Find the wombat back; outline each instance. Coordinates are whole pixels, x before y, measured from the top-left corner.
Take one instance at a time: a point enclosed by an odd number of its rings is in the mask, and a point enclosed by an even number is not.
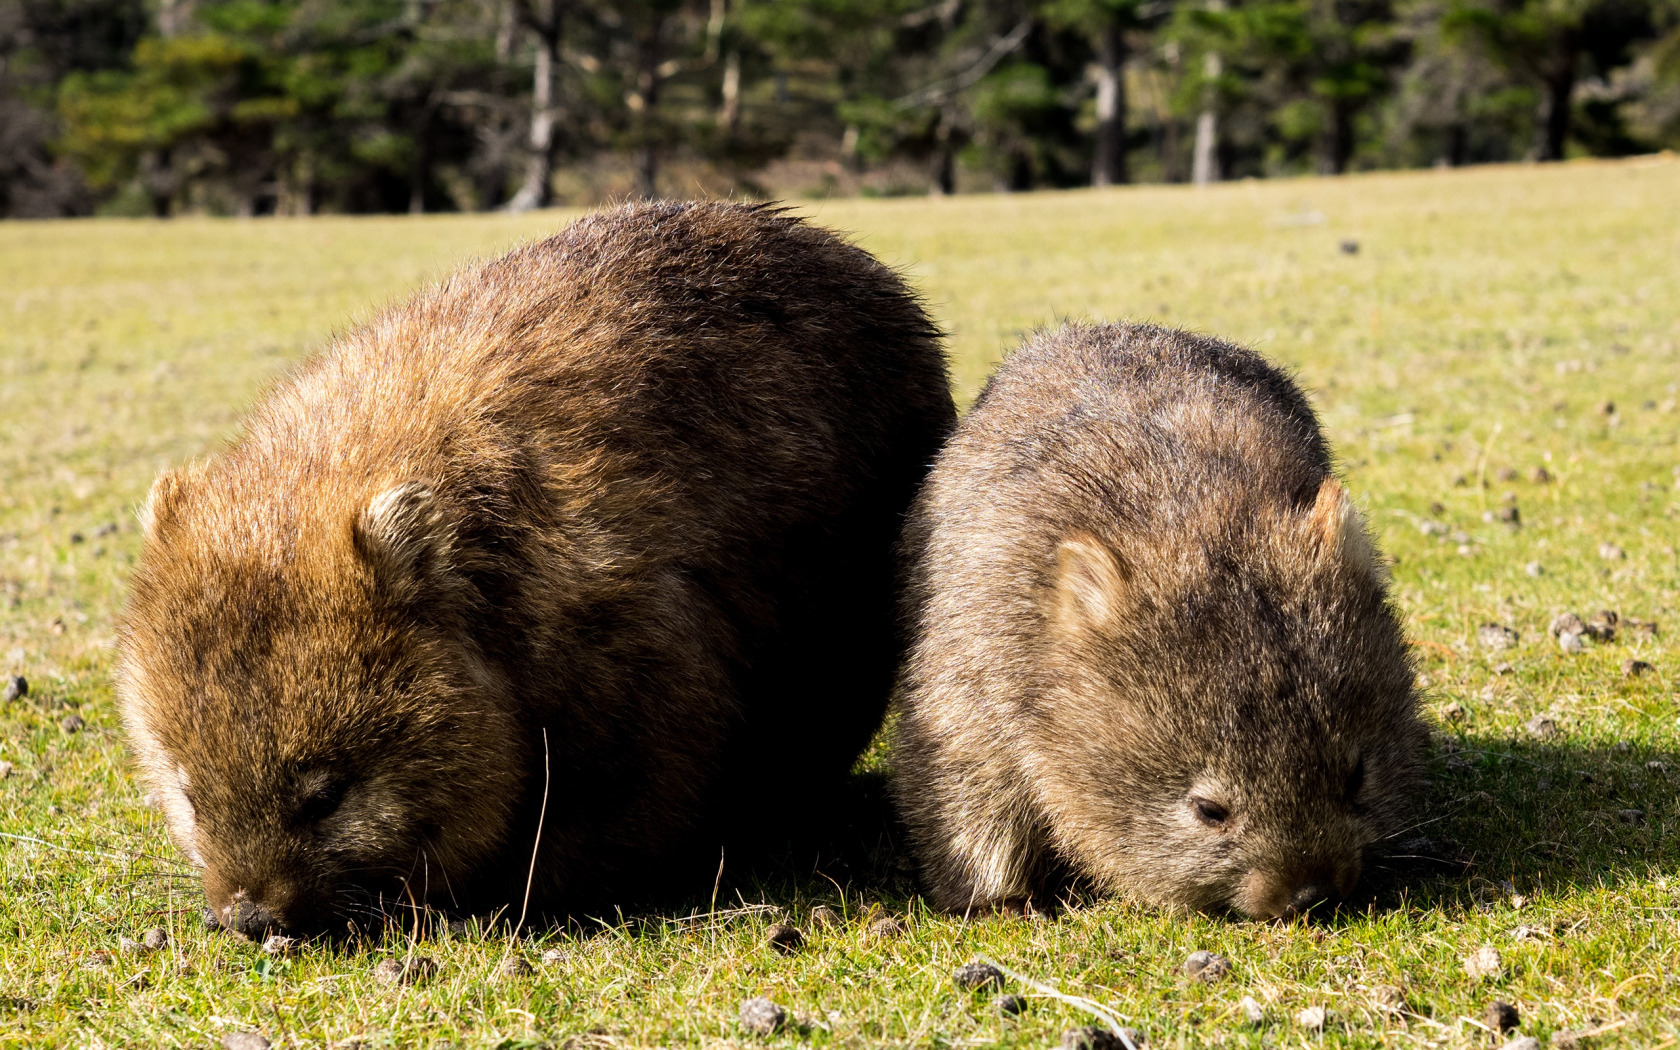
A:
[[[457,275],[346,335],[254,410],[239,441],[214,460],[160,477],[147,504],[145,545],[125,613],[118,684],[131,739],[178,842],[202,868],[210,902],[230,926],[316,929],[370,916],[392,900],[479,911],[520,904],[541,826],[530,910],[550,914],[681,886],[679,859],[710,849],[728,805],[800,807],[841,777],[879,723],[902,645],[894,626],[894,542],[905,510],[954,419],[938,333],[900,278],[863,251],[774,208],[718,204],[632,204],[580,220],[558,235]]]
[[[1290,380],[1256,355],[1225,343],[1147,325],[1070,326],[1037,336],[1004,364],[937,462],[913,512],[904,547],[913,569],[907,616],[916,631],[893,751],[896,795],[933,898],[946,908],[990,907],[1034,896],[1063,874],[1151,901],[1283,915],[1347,893],[1359,876],[1364,850],[1397,827],[1417,779],[1423,734],[1401,628],[1386,596],[1386,577],[1349,497],[1331,474],[1329,453],[1309,404]]]

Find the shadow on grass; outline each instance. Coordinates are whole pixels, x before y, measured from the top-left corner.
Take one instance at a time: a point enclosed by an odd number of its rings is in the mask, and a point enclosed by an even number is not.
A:
[[[1565,739],[1537,740],[1468,735],[1441,738],[1430,760],[1430,778],[1416,823],[1373,850],[1361,886],[1336,914],[1346,919],[1372,909],[1468,907],[1515,892],[1556,894],[1605,887],[1663,872],[1680,873],[1680,763],[1671,755],[1636,745],[1602,746]],[[812,821],[814,831],[725,869],[718,900],[764,902],[793,908],[837,901],[896,909],[909,905],[917,896],[913,865],[887,796],[885,776],[874,772],[855,774],[831,815]]]

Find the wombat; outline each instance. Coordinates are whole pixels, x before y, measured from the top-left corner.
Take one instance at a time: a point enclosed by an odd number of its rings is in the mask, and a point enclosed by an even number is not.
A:
[[[906,608],[915,632],[892,752],[896,800],[934,903],[949,910],[1015,908],[1071,882],[1160,904],[1288,917],[1349,893],[1361,873],[1363,851],[1397,829],[1418,779],[1425,737],[1401,626],[1386,596],[1386,573],[1345,490],[1332,475],[1329,452],[1308,402],[1289,379],[1251,352],[1211,339],[1145,325],[1070,326],[1033,337],[1001,367],[940,457],[914,507],[904,546],[913,567]]]
[[[396,903],[553,916],[666,888],[704,846],[710,887],[729,813],[795,808],[841,779],[881,721],[904,644],[895,619],[898,532],[917,487],[956,420],[939,333],[895,272],[829,233],[765,206],[663,203],[618,207],[451,279],[345,335],[260,404],[225,454],[156,479],[142,514],[145,539],[121,628],[118,686],[130,739],[175,840],[199,868],[213,913],[238,932],[342,930]]]

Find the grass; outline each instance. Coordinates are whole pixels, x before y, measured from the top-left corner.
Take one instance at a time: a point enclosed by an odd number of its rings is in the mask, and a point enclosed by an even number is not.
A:
[[[986,995],[954,989],[949,970],[977,954],[1106,1005],[1154,1046],[1490,1046],[1482,1011],[1496,997],[1521,1008],[1522,1031],[1556,1047],[1585,1030],[1596,1046],[1665,1047],[1680,1041],[1680,619],[1680,410],[1680,162],[1661,156],[1638,161],[1024,196],[830,203],[811,210],[910,273],[949,332],[959,393],[966,401],[1023,330],[1067,318],[1149,318],[1227,335],[1295,369],[1317,403],[1348,478],[1394,563],[1395,585],[1441,725],[1420,852],[1452,863],[1393,862],[1332,922],[1285,928],[1086,901],[1051,920],[961,924],[924,911],[890,851],[859,865],[750,884],[726,875],[717,908],[697,898],[698,918],[614,916],[517,941],[459,930],[274,959],[198,926],[198,888],[132,779],[108,681],[113,622],[138,543],[132,511],[157,468],[216,449],[260,390],[331,335],[430,278],[558,226],[565,215],[0,225],[0,672],[28,675],[30,696],[0,709],[0,947],[0,1046],[205,1046],[249,1028],[284,1046],[401,1046],[1048,1045],[1087,1016],[1037,993],[1019,1019],[999,1018]],[[1661,623],[1660,631],[1564,654],[1545,631],[1556,612],[1603,610]],[[794,1022],[767,1041],[740,1030],[738,1003],[761,993],[788,1007]],[[437,960],[435,979],[391,990],[372,978],[377,960],[410,952]],[[1186,979],[1181,963],[1194,948],[1226,954],[1232,972],[1212,985]],[[808,947],[786,958],[762,944],[765,925],[779,919],[806,927]],[[118,951],[118,939],[166,927],[170,946],[148,956]],[[1485,945],[1502,954],[1499,976],[1470,978],[1461,960]],[[1514,649],[1483,650],[1475,632],[1488,621],[1517,630]],[[901,916],[904,934],[871,941],[862,920],[878,912]],[[808,914],[821,903],[845,913],[840,929],[815,929]],[[531,976],[497,976],[510,951],[536,965]],[[1403,988],[1405,1010],[1389,1013],[1376,1001],[1382,985]],[[1295,1021],[1311,1005],[1332,1011],[1322,1033]],[[1266,1017],[1252,1026],[1237,1004],[1249,995]],[[1554,721],[1550,737],[1523,728],[1538,714]],[[1516,505],[1520,529],[1491,513]],[[1626,677],[1630,658],[1654,669]]]

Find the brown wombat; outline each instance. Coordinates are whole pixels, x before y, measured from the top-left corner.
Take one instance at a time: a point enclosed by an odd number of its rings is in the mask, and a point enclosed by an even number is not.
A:
[[[934,902],[953,911],[1018,905],[1070,878],[1149,901],[1285,917],[1347,893],[1360,875],[1364,849],[1395,830],[1417,779],[1425,736],[1401,627],[1385,596],[1385,575],[1348,497],[1336,480],[1312,409],[1290,380],[1253,353],[1213,340],[1145,325],[1070,326],[1034,337],[1002,366],[937,462],[913,511],[904,546],[913,566],[908,609],[916,631],[893,749],[896,799]]]
[[[894,616],[897,536],[909,502],[955,420],[939,335],[899,276],[862,251],[775,209],[712,203],[630,205],[582,219],[557,236],[456,276],[344,336],[261,404],[232,448],[208,463],[160,476],[143,513],[146,537],[121,630],[119,690],[131,741],[177,842],[200,867],[214,913],[239,931],[337,929],[396,900],[463,911],[521,910],[532,865],[531,912],[554,915],[673,880],[678,856],[723,825],[724,807],[796,806],[841,777],[879,724],[902,650]],[[719,860],[710,839],[706,887]]]

